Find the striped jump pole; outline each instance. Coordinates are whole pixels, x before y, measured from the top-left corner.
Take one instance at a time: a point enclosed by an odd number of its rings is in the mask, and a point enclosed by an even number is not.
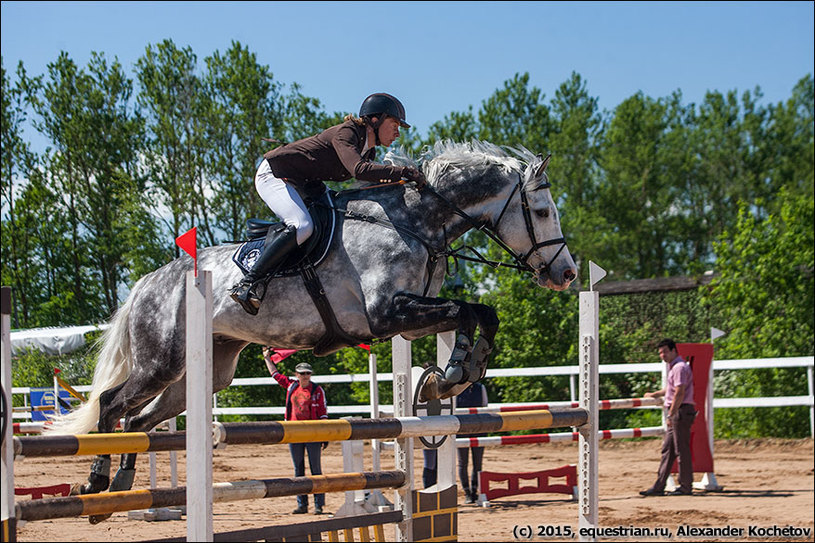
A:
[[[564,408],[578,408],[582,406],[580,402],[561,401],[563,402],[553,402],[545,404],[524,404],[487,407],[457,408],[454,413],[459,414],[498,413],[523,411],[532,410],[546,410]],[[661,407],[663,404],[663,398],[627,398],[621,399],[600,400],[598,403],[598,410],[607,410],[626,409],[644,407]]]
[[[217,483],[210,489],[213,503],[342,491],[387,488],[397,487],[405,483],[405,472],[393,471],[353,473]],[[139,509],[180,506],[187,504],[187,486],[169,489],[135,490],[21,501],[16,504],[16,516],[18,520],[30,521],[74,517],[86,515],[100,515]]]
[[[586,410],[576,409],[528,411],[500,414],[450,415],[372,419],[341,419],[298,421],[279,421],[214,424],[215,442],[221,444],[275,444],[396,438],[403,439],[425,436],[465,433],[499,432],[579,426],[586,422]],[[184,450],[190,433],[178,432],[99,434],[28,436],[18,436],[13,439],[15,456],[21,457],[41,457],[135,453],[177,450]],[[208,442],[211,450],[212,438],[212,426],[208,426],[209,431]]]
[[[560,433],[502,436],[461,438],[456,439],[456,448],[485,447],[491,447],[507,445],[565,442],[575,442],[579,441],[580,432],[566,432]],[[598,432],[598,440],[662,436],[665,430],[661,425],[657,427],[631,428],[610,430],[602,430]]]

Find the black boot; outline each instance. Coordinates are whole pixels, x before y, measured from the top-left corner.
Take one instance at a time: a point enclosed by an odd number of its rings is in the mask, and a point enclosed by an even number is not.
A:
[[[267,240],[261,255],[254,264],[249,273],[245,275],[241,281],[234,286],[231,291],[231,297],[240,304],[249,314],[256,315],[265,291],[263,280],[267,274],[279,265],[283,261],[290,251],[297,247],[296,228],[292,226],[288,226],[277,233],[272,241]],[[262,286],[262,292],[258,292],[258,288]]]

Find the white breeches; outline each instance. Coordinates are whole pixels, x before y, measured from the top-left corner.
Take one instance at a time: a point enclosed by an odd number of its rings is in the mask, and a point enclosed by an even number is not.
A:
[[[314,229],[309,213],[302,199],[295,189],[282,180],[275,177],[267,160],[263,159],[257,171],[255,178],[255,185],[258,193],[274,214],[278,217],[288,226],[294,226],[296,230],[297,244],[301,245],[310,237]]]

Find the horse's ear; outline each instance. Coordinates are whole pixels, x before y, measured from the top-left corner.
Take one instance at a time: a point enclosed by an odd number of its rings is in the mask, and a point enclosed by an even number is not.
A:
[[[548,154],[542,161],[536,172],[536,173],[535,177],[539,177],[542,176],[548,166],[549,163],[551,158],[551,154]]]

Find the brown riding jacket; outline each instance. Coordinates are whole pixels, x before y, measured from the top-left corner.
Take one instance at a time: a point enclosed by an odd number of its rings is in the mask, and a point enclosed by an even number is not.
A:
[[[268,161],[274,175],[292,185],[303,198],[317,198],[327,189],[323,181],[344,181],[353,178],[363,181],[399,181],[405,168],[373,163],[376,151],[374,146],[362,155],[362,150],[366,142],[366,126],[360,126],[350,120],[329,128],[316,135],[286,144],[266,153],[263,157]]]

